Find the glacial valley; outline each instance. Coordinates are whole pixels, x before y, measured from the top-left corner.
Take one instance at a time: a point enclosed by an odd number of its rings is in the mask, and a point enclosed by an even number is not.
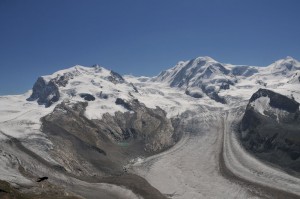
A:
[[[179,62],[173,67],[153,77],[137,77],[129,75],[122,75],[97,65],[90,67],[77,65],[37,79],[32,89],[21,95],[0,96],[0,198],[85,198],[89,199],[100,198],[140,198],[149,199],[170,198],[174,199],[243,198],[300,198],[300,62],[290,57],[279,60],[265,67],[225,64],[208,57],[199,57],[192,60]]]

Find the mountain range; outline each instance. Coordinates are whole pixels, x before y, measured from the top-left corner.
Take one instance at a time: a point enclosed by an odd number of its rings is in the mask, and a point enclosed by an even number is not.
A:
[[[291,57],[279,60],[265,67],[225,64],[208,57],[199,57],[192,60],[178,62],[175,66],[152,77],[136,77],[128,75],[123,76],[98,65],[87,67],[78,65],[38,78],[34,84],[32,90],[20,95],[0,96],[0,181],[0,197],[13,198],[106,198],[222,198],[216,193],[212,193],[203,182],[216,186],[219,191],[229,190],[227,198],[231,198],[243,193],[245,199],[251,194],[259,198],[273,198],[274,194],[286,198],[300,198],[299,178],[300,166],[300,127],[299,123],[300,81],[300,63]],[[198,157],[201,163],[194,159],[182,160],[189,157]],[[211,169],[213,176],[206,174]]]

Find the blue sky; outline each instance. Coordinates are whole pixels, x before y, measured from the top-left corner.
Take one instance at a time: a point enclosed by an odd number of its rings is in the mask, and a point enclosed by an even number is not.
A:
[[[4,0],[0,0],[0,95],[22,93],[31,88],[38,76],[45,75],[78,64],[87,66],[98,64],[123,74],[154,76],[163,70],[173,66],[180,60],[186,60],[205,55],[210,56],[221,62],[237,64],[260,65],[267,65],[288,55],[300,59],[300,1],[296,0],[125,0]]]

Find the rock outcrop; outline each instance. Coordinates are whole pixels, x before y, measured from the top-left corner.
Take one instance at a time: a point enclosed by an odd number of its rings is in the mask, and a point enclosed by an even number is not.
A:
[[[240,126],[240,136],[243,144],[247,150],[253,153],[260,158],[266,161],[276,164],[285,168],[285,169],[300,172],[300,118],[299,103],[294,100],[282,95],[266,89],[260,89],[255,93],[253,94],[248,104]]]
[[[109,75],[108,80],[115,84],[121,83],[125,83],[125,81],[123,77],[119,74],[117,72],[111,71],[110,73],[110,77]]]
[[[122,112],[116,112],[114,116],[108,114],[104,114],[102,119],[97,123],[101,129],[105,132],[109,132],[111,139],[118,141],[141,142],[143,145],[145,151],[150,152],[157,152],[169,147],[175,143],[174,135],[174,129],[172,126],[171,120],[166,117],[166,112],[157,106],[156,109],[151,109],[142,104],[137,100],[133,100],[127,103],[124,99],[117,98],[116,103],[123,106],[131,112],[120,113]]]
[[[26,100],[31,101],[37,100],[38,104],[43,105],[45,105],[45,107],[48,107],[52,105],[53,103],[58,101],[60,97],[60,95],[58,87],[54,80],[50,80],[49,82],[46,82],[43,77],[39,77],[37,81],[35,83],[32,90],[32,95]]]
[[[79,96],[87,101],[94,101],[96,99],[93,95],[86,93],[83,93],[79,94]]]

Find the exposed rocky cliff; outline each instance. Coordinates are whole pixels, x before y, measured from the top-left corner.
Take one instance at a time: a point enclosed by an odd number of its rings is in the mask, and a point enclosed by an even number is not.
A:
[[[263,159],[281,166],[285,168],[300,172],[300,118],[299,103],[292,99],[267,89],[260,89],[255,93],[253,94],[246,109],[240,128],[242,142],[246,149]]]
[[[121,83],[125,83],[125,81],[123,77],[119,74],[117,72],[111,71],[110,72],[110,76],[108,76],[108,80],[115,84]]]
[[[129,112],[122,113],[117,111],[114,116],[108,114],[104,114],[102,120],[95,120],[95,122],[99,127],[102,131],[107,132],[110,137],[115,141],[129,142],[139,142],[143,144],[145,151],[150,152],[157,152],[162,150],[174,144],[175,142],[174,135],[174,130],[172,126],[171,120],[166,117],[166,112],[160,108],[152,109],[148,108],[137,100],[133,100],[129,102],[127,102],[119,98],[115,102],[129,110]]]
[[[32,90],[32,95],[26,100],[31,101],[37,100],[38,104],[43,105],[45,105],[45,107],[48,107],[52,105],[53,103],[58,101],[60,97],[60,95],[58,87],[54,80],[47,82],[41,77],[39,77],[35,83]]]

